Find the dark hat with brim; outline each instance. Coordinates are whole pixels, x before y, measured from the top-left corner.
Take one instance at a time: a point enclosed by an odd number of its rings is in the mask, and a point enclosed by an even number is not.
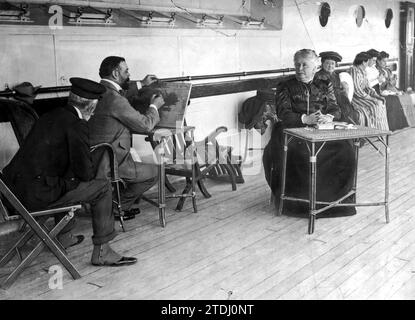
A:
[[[342,60],[342,56],[338,53],[333,51],[324,51],[326,52],[321,52],[319,55],[323,61],[326,60],[332,60],[338,62],[340,62]]]
[[[389,54],[387,52],[383,51],[381,51],[378,56],[379,59],[389,58]]]
[[[72,85],[71,90],[71,92],[83,98],[95,100],[93,99],[99,99],[106,90],[105,86],[101,84],[91,80],[82,78],[74,77],[69,79]]]
[[[378,51],[374,49],[371,49],[366,52],[371,58],[377,57],[375,58],[377,58],[379,54],[379,51]]]
[[[355,58],[355,60],[358,59],[356,60],[361,60],[366,61],[370,59],[371,58],[371,54],[370,56],[367,52],[361,52],[357,54]]]
[[[26,97],[32,97],[34,98],[37,94],[37,93],[41,86],[37,86],[35,87],[29,82],[24,82],[15,86],[13,89],[15,91],[15,95],[17,96]]]

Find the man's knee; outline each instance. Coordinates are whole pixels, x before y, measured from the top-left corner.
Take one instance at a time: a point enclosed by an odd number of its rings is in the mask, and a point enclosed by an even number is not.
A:
[[[101,178],[99,179],[95,179],[94,178],[93,183],[96,187],[98,189],[103,193],[106,194],[111,194],[112,192],[112,190],[111,181],[105,178]]]
[[[156,166],[153,166],[151,172],[151,174],[150,179],[156,181],[157,181],[159,176],[158,169]]]
[[[138,167],[136,167],[136,175],[137,181],[145,182],[156,181],[158,180],[158,167],[154,165],[142,165]]]

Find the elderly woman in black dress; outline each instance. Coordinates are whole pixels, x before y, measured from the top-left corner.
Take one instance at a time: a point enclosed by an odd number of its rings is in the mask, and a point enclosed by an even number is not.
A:
[[[318,64],[318,58],[315,52],[309,49],[302,49],[295,53],[294,60],[296,73],[295,78],[285,81],[277,90],[276,100],[277,114],[281,121],[275,124],[270,140],[264,150],[263,161],[266,179],[277,201],[279,201],[281,193],[281,176],[283,149],[283,129],[310,126],[318,123],[321,115],[316,111],[320,111],[322,115],[330,114],[336,121],[340,119],[340,109],[336,102],[333,86],[330,80],[314,78]],[[352,188],[355,166],[354,153],[350,143],[345,141],[328,142],[322,149],[317,158],[317,201],[333,201],[345,195]],[[309,152],[306,144],[300,140],[294,139],[289,146],[287,158],[286,195],[299,198],[308,199],[309,191]],[[287,201],[284,205],[284,214],[308,215],[308,204],[297,202]],[[355,207],[336,207],[323,212],[321,216],[350,215],[355,213]]]

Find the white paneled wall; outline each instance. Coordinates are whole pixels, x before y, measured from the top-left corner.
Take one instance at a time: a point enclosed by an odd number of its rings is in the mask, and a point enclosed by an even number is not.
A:
[[[237,71],[238,67],[238,57],[237,38],[218,37],[216,34],[215,36],[202,37],[198,36],[190,36],[182,37],[181,42],[181,46],[183,57],[183,73],[192,75],[222,73],[229,73]]]
[[[121,51],[121,55],[126,58],[131,72],[135,79],[141,79],[147,74],[151,74],[153,73],[163,77],[177,77],[182,72],[181,63],[179,37],[159,36],[150,37],[140,36],[130,36],[128,37],[122,37],[120,40],[119,47]]]
[[[277,65],[279,66],[281,54],[281,40],[279,35],[275,35],[266,37],[262,36],[254,37],[240,37],[238,43],[239,60],[240,70],[244,71],[251,70],[260,70],[275,69]]]
[[[11,86],[22,81],[29,81],[35,84],[41,84],[46,85],[55,84],[55,56],[53,36],[49,35],[31,35],[9,34],[11,35],[0,36],[1,45],[0,49],[1,89],[7,84]]]
[[[57,76],[57,85],[69,85],[69,78],[76,76],[88,78],[96,81],[100,80],[98,72],[101,61],[108,55],[119,55],[120,53],[118,44],[119,40],[114,37],[105,37],[77,36],[60,36],[56,37],[56,54]]]

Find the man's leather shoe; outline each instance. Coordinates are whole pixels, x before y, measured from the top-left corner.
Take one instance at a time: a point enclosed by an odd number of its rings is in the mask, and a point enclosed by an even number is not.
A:
[[[81,243],[82,243],[85,238],[83,235],[79,235],[75,236],[70,233],[65,233],[65,234],[58,236],[58,240],[65,249],[75,246]]]
[[[137,259],[134,257],[124,257],[115,252],[107,243],[99,245],[94,245],[91,261],[92,265],[97,266],[114,266],[114,267],[131,265],[136,263]]]
[[[114,267],[131,265],[136,263],[137,261],[138,260],[134,257],[126,257],[122,256],[118,261],[113,262],[101,261],[98,263],[96,263],[92,262],[92,265],[97,266],[114,266]]]
[[[141,212],[139,208],[135,208],[127,211],[124,211],[124,214],[123,219],[126,220],[134,219],[136,215],[140,214]]]

